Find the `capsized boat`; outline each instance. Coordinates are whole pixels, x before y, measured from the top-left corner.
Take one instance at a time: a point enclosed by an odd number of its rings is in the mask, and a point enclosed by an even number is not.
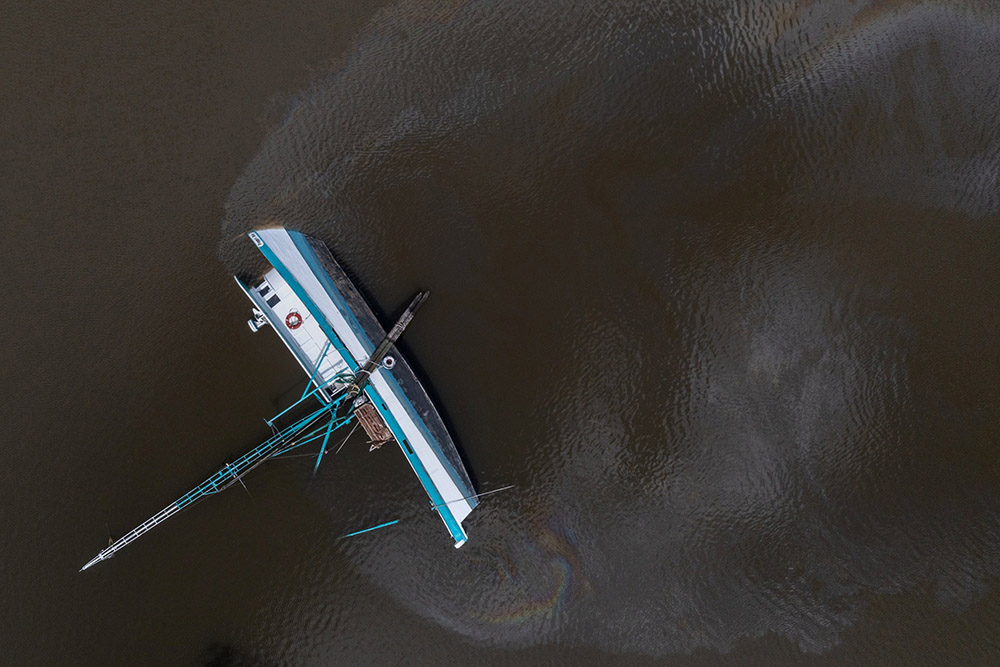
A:
[[[391,441],[398,445],[458,549],[469,539],[462,523],[477,505],[479,500],[456,448],[440,416],[409,364],[394,345],[428,295],[425,291],[417,295],[387,334],[364,299],[322,242],[298,232],[278,227],[254,230],[248,236],[272,266],[258,280],[246,285],[238,276],[235,280],[254,305],[249,325],[254,332],[270,324],[309,377],[308,384],[300,399],[268,421],[275,434],[236,460],[227,463],[214,474],[98,553],[80,571],[112,556],[163,521],[207,497],[243,481],[242,477],[260,464],[311,443],[320,442],[314,469],[319,467],[334,432],[350,425],[362,427],[373,450]]]

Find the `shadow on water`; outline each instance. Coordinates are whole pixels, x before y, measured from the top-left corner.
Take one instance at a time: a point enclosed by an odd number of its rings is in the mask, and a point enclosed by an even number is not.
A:
[[[419,285],[436,296],[409,341],[484,486],[516,483],[518,493],[486,501],[469,521],[470,544],[454,552],[429,512],[396,529],[335,546],[405,607],[480,643],[513,647],[557,643],[655,655],[732,647],[739,639],[777,635],[810,652],[826,652],[862,615],[871,596],[931,592],[942,607],[958,614],[992,588],[1000,567],[1000,502],[993,453],[1000,421],[995,332],[999,324],[1000,18],[988,3],[713,3],[692,2],[446,3],[388,11],[375,21],[342,66],[298,98],[230,192],[220,256],[237,273],[261,268],[241,234],[257,225],[282,224],[322,237],[378,305],[391,308]],[[357,500],[375,506],[411,502],[406,489],[367,488]]]
[[[246,655],[230,644],[218,642],[213,642],[204,649],[199,657],[198,662],[202,667],[268,667],[277,663],[264,662]]]

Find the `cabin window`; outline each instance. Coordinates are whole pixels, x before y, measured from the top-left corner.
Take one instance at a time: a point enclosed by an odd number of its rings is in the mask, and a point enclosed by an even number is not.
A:
[[[268,298],[266,302],[269,307],[274,308],[276,304],[280,301],[279,297],[275,294]]]
[[[407,440],[404,438],[402,442],[405,448],[409,455],[413,456],[415,454],[414,453]]]

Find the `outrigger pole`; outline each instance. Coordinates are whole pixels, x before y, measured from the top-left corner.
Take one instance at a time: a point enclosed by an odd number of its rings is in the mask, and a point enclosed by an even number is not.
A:
[[[81,572],[101,561],[108,559],[147,532],[167,519],[208,496],[219,493],[238,481],[242,483],[241,477],[265,461],[320,438],[324,438],[322,452],[331,433],[354,419],[353,413],[338,418],[337,413],[342,404],[352,398],[344,391],[309,414],[276,433],[270,438],[231,463],[227,463],[212,476],[120,538],[114,541],[81,568]],[[315,395],[329,383],[322,383],[303,395],[295,404],[278,415],[282,415]],[[333,378],[331,382],[335,380],[344,383],[343,379]],[[267,422],[271,425],[277,417]]]

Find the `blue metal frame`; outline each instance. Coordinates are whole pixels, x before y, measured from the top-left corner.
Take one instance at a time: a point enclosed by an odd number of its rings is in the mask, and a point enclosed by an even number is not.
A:
[[[334,382],[343,379],[338,376],[334,376],[321,384],[317,385],[314,389],[305,394],[297,401],[277,415],[266,421],[267,425],[271,426],[275,421],[302,403],[304,400],[317,394],[320,390]],[[321,397],[317,400],[323,400]]]
[[[327,429],[314,466],[313,472],[314,476],[320,465],[328,443],[330,436],[334,429],[335,422],[332,420]]]
[[[331,345],[331,341],[327,341],[327,343],[324,347],[315,365],[315,368],[309,378],[300,400],[304,399],[309,390],[309,386],[313,383],[319,371],[321,365]]]
[[[346,398],[346,393],[336,400],[323,404],[321,408],[301,418],[289,426],[281,430],[263,443],[222,468],[206,480],[175,501],[178,509],[183,509],[200,499],[223,490],[266,459],[276,455],[276,450],[301,433],[325,414],[333,415]],[[332,418],[326,429],[328,433],[352,420],[353,414],[339,420]],[[299,442],[294,445],[299,446],[305,442]]]

